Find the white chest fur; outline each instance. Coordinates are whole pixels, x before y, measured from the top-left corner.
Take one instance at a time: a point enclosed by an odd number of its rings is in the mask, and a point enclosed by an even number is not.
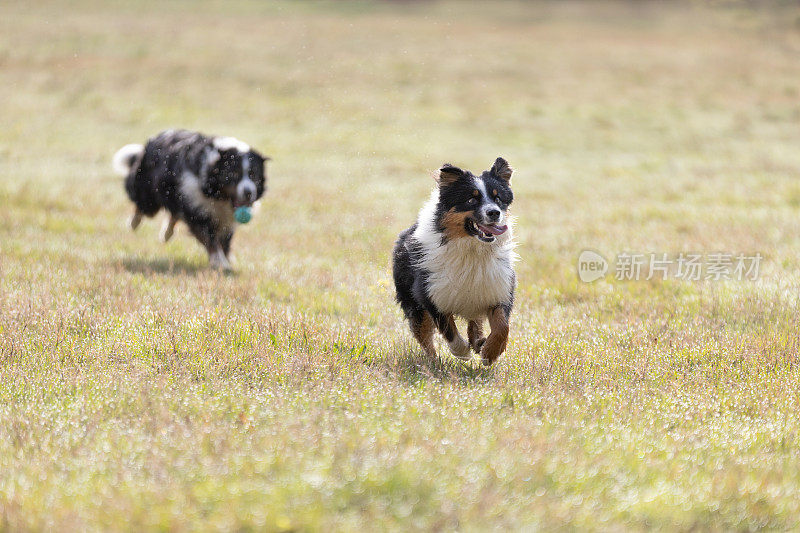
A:
[[[418,265],[429,272],[427,287],[428,298],[444,313],[458,315],[468,319],[483,318],[488,309],[504,303],[509,303],[513,280],[513,263],[516,258],[512,229],[513,220],[508,220],[509,230],[492,243],[482,242],[473,237],[456,238],[442,245],[442,234],[435,228],[434,215],[437,197],[435,192],[420,212],[414,237],[421,247],[422,257]]]
[[[468,319],[483,318],[488,309],[504,303],[509,303],[513,280],[512,260],[513,246],[509,246],[510,238],[503,243],[486,244],[471,237],[464,237],[427,251],[419,266],[429,271],[427,293],[433,303],[444,313],[458,315]]]

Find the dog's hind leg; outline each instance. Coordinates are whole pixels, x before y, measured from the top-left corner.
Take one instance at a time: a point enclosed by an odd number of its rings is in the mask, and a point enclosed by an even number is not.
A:
[[[422,312],[416,313],[409,318],[412,333],[422,347],[427,356],[433,358],[437,355],[433,342],[434,329],[435,325],[431,316],[428,312],[423,310]]]
[[[136,206],[134,213],[129,217],[127,226],[133,231],[136,230],[141,222],[143,215],[142,211]]]
[[[498,306],[488,311],[488,317],[491,331],[481,349],[480,353],[484,365],[490,365],[504,352],[506,348],[509,329],[509,321],[510,309],[507,309],[502,306]]]
[[[169,213],[167,218],[164,220],[159,236],[159,238],[162,243],[167,243],[173,235],[175,226],[179,220],[171,213]]]
[[[483,334],[483,326],[481,320],[470,320],[468,323],[467,335],[469,344],[476,353],[479,354],[482,347],[486,340],[486,338]]]

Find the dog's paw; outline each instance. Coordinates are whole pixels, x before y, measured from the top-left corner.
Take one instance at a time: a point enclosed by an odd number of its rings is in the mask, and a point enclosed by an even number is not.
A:
[[[452,354],[456,357],[460,359],[470,359],[470,345],[460,336],[458,336],[452,340],[454,341],[449,342],[448,346]]]
[[[477,354],[480,354],[482,348],[486,341],[486,337],[482,337],[482,338],[477,339],[473,342],[472,347],[473,351]]]
[[[484,366],[490,366],[497,360],[504,350],[504,348],[499,350],[495,347],[493,350],[491,346],[484,343],[479,353],[482,362]]]
[[[233,269],[230,263],[223,253],[221,251],[214,253],[210,254],[209,259],[209,264],[212,268],[226,272],[231,272]]]
[[[223,263],[217,262],[210,262],[209,264],[212,269],[218,270],[225,273],[229,273],[233,271],[233,267],[227,262]]]

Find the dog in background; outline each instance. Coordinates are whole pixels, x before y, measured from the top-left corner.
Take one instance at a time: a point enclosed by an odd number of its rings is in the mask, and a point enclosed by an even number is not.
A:
[[[436,188],[420,212],[416,223],[400,234],[393,251],[393,272],[397,299],[410,323],[412,333],[428,356],[436,357],[433,341],[435,328],[443,335],[452,353],[458,358],[469,359],[470,348],[480,355],[484,364],[491,365],[506,349],[516,281],[513,266],[516,257],[508,209],[514,198],[510,183],[513,170],[503,158],[498,158],[490,169],[478,176],[446,163],[439,171]],[[468,320],[467,341],[459,334],[454,319],[456,315]],[[483,318],[487,318],[491,329],[487,338],[483,334]]]
[[[135,210],[129,221],[130,228],[135,231],[144,216],[153,217],[163,208],[169,213],[159,234],[163,243],[169,240],[178,221],[184,221],[192,233],[207,250],[210,266],[230,271],[230,248],[235,228],[234,209],[251,205],[262,196],[266,188],[266,158],[243,142],[231,137],[215,137],[185,130],[166,130],[148,140],[146,144],[130,144],[123,147],[114,155],[113,166],[116,172],[125,177],[125,188],[130,199],[135,205]]]

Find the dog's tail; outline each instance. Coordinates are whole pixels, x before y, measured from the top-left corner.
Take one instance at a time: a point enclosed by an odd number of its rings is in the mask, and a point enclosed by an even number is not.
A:
[[[130,172],[137,159],[144,153],[144,146],[140,144],[129,144],[124,146],[115,153],[112,160],[112,165],[115,172],[121,176],[127,176]]]

